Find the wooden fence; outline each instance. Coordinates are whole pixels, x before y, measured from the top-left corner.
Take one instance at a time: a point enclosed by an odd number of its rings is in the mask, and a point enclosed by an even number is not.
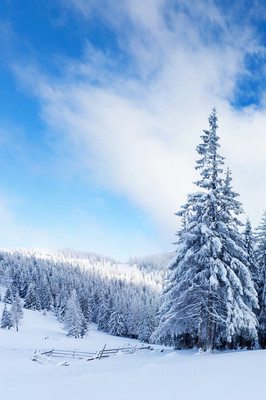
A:
[[[132,354],[139,350],[152,350],[151,346],[130,347],[130,346],[122,348],[106,349],[106,345],[99,351],[97,352],[90,352],[75,350],[71,351],[69,350],[65,350],[53,349],[45,351],[35,351],[32,358],[33,361],[38,361],[44,363],[48,362],[48,360],[52,358],[71,359],[84,359],[88,361],[105,358],[118,353],[118,352],[122,352],[128,354]],[[59,364],[61,365],[70,365],[66,362]]]

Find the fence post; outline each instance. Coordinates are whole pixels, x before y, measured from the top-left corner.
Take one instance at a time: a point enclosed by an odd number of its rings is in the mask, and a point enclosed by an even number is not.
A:
[[[99,360],[100,360],[106,347],[106,344],[105,344],[101,352],[100,351]]]

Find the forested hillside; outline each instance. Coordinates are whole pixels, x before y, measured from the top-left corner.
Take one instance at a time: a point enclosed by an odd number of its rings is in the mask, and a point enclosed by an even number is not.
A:
[[[57,251],[35,250],[16,250],[12,251],[2,250],[0,254],[0,263],[2,283],[7,289],[2,301],[11,304],[17,293],[24,302],[24,308],[41,311],[53,310],[59,320],[64,323],[67,333],[77,337],[85,334],[91,321],[98,323],[98,329],[116,335],[125,335],[147,341],[155,328],[163,274],[158,270],[152,270],[148,273],[134,266],[122,265],[107,257],[86,253],[76,252],[68,250]]]

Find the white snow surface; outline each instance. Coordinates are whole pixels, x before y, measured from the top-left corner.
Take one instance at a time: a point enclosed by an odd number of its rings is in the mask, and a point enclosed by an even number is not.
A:
[[[217,353],[210,355],[198,354],[194,351],[176,351],[166,348],[161,353],[162,347],[156,345],[153,351],[147,350],[142,350],[134,354],[126,354],[120,353],[101,360],[88,361],[82,360],[69,360],[69,366],[61,366],[49,363],[43,364],[32,361],[32,356],[35,350],[63,349],[89,351],[99,351],[106,343],[106,348],[123,347],[127,345],[141,345],[138,341],[131,339],[114,337],[98,331],[95,325],[90,326],[89,335],[83,339],[67,338],[62,326],[51,312],[44,316],[41,312],[24,310],[24,317],[17,333],[14,328],[10,330],[0,329],[0,382],[1,394],[3,398],[26,400],[70,400],[74,399],[125,400],[155,400],[169,399],[192,400],[196,399],[213,400],[240,400],[261,399],[265,397],[266,352],[262,350]],[[3,309],[3,303],[0,303],[0,313]]]

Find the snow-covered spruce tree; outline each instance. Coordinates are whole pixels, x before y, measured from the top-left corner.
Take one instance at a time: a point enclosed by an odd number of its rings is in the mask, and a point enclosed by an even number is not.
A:
[[[66,310],[68,298],[67,291],[62,288],[56,300],[56,315],[58,319],[60,322],[64,321]]]
[[[258,286],[259,300],[260,310],[258,320],[259,318],[259,331],[258,329],[259,337],[259,343],[264,350],[266,347],[266,213],[265,211],[259,226],[256,230],[257,230],[256,239],[256,255],[259,268],[259,279]]]
[[[89,292],[87,288],[83,285],[81,285],[81,287],[77,294],[78,294],[79,301],[81,308],[83,314],[87,322],[90,323],[91,321],[92,314],[91,309],[91,297]]]
[[[3,301],[8,304],[12,304],[12,290],[10,286],[9,286],[6,291]]]
[[[80,334],[81,339],[82,338],[86,335],[88,334],[89,329],[89,325],[87,320],[85,316],[83,314],[82,319]]]
[[[150,340],[150,338],[154,331],[156,326],[156,313],[154,309],[153,309],[151,305],[150,307],[146,307],[143,311],[142,317],[141,320],[138,331],[138,339],[143,342],[147,342],[147,344]]]
[[[112,308],[109,299],[107,299],[107,294],[104,294],[101,300],[101,302],[99,306],[98,313],[97,324],[98,322],[98,330],[108,332],[108,326],[110,318],[112,312]]]
[[[128,336],[136,339],[138,336],[140,328],[141,321],[139,317],[141,315],[142,311],[142,307],[143,305],[139,297],[135,296],[131,296],[133,297],[129,299],[129,303],[127,309],[126,321],[127,331]]]
[[[24,307],[25,309],[36,310],[40,310],[41,308],[40,301],[36,286],[34,283],[31,283],[28,289],[25,299]]]
[[[13,325],[12,319],[10,311],[7,310],[7,308],[6,304],[5,304],[1,319],[1,328],[6,328],[10,329]]]
[[[195,183],[202,191],[188,195],[188,201],[177,215],[182,217],[183,226],[178,235],[178,247],[176,251],[176,255],[170,263],[167,283],[162,296],[161,317],[160,324],[153,337],[166,344],[170,344],[180,348],[197,346],[206,351],[210,351],[218,345],[218,340],[224,346],[236,342],[238,337],[242,335],[253,343],[257,337],[256,327],[258,323],[251,307],[257,307],[257,298],[248,267],[247,255],[245,251],[243,238],[238,230],[239,223],[237,216],[241,211],[240,203],[236,200],[237,194],[232,191],[230,172],[223,179],[223,169],[224,159],[218,153],[219,146],[217,132],[217,118],[215,108],[209,116],[210,129],[205,131],[201,137],[204,142],[197,147],[197,151],[201,157],[197,162],[196,169],[200,170],[201,179]]]
[[[26,270],[21,269],[19,283],[18,288],[19,292],[19,296],[24,299],[27,293],[30,279],[29,275]]]
[[[64,321],[65,328],[67,332],[67,336],[74,336],[76,339],[80,336],[84,336],[84,335],[86,331],[84,324],[85,324],[85,319],[82,313],[78,299],[77,294],[75,288],[72,292],[70,297],[68,301],[67,301],[65,314]]]
[[[18,331],[18,328],[19,322],[23,317],[23,312],[21,303],[18,292],[16,292],[13,297],[13,299],[11,309],[11,316],[13,323],[16,328],[16,331]]]
[[[126,334],[126,326],[125,317],[122,311],[115,311],[111,314],[110,319],[108,325],[108,333],[110,333],[112,335],[118,336],[122,336]]]
[[[38,295],[39,295],[40,305],[40,309],[43,310],[47,310],[47,311],[51,310],[51,295],[48,283],[45,279],[41,279],[41,280],[38,286],[39,286]]]

